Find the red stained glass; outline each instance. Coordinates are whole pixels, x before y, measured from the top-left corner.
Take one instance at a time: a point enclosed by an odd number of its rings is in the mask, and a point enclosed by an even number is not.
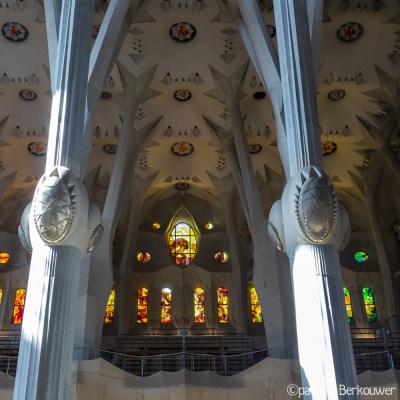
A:
[[[138,289],[137,316],[137,322],[140,323],[147,323],[148,321],[148,289],[143,287]]]
[[[26,290],[22,288],[21,288],[16,291],[16,292],[15,296],[13,314],[12,319],[12,323],[18,324],[22,323],[24,307],[25,306]]]
[[[115,290],[111,290],[107,304],[106,309],[104,323],[108,324],[112,323],[114,319],[115,305]]]
[[[201,288],[196,288],[194,294],[194,319],[195,323],[204,323],[205,321],[205,307],[204,290]]]
[[[193,259],[197,251],[197,242],[195,234],[191,226],[185,223],[178,223],[174,228],[171,233],[168,241],[169,251],[174,260],[176,265],[181,266],[188,266]]]
[[[167,288],[163,288],[162,290],[161,303],[161,322],[164,323],[171,323],[172,321],[172,293],[171,289]]]
[[[217,289],[218,305],[218,321],[221,323],[225,323],[229,322],[229,300],[228,291],[225,287],[221,287]]]

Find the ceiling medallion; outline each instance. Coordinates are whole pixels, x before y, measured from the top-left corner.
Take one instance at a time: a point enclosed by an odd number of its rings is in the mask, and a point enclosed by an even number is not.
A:
[[[337,148],[337,145],[333,142],[330,141],[326,141],[321,143],[322,149],[322,156],[329,155],[335,152]]]
[[[192,40],[196,35],[196,28],[191,24],[187,22],[179,22],[173,25],[172,25],[169,31],[170,35],[172,39],[178,42],[187,42]]]
[[[185,190],[189,189],[190,186],[189,183],[185,182],[179,182],[175,184],[175,188],[178,190]]]
[[[92,30],[92,37],[97,38],[99,32],[101,27],[101,25],[93,25]]]
[[[358,23],[354,22],[349,22],[340,26],[340,27],[337,31],[337,35],[338,39],[344,42],[350,42],[354,41],[358,39],[362,36],[364,29],[362,25]]]
[[[194,147],[191,143],[185,142],[175,142],[171,147],[171,151],[175,154],[179,156],[185,156],[189,155],[194,152]]]
[[[249,144],[248,147],[250,154],[255,154],[259,153],[262,149],[262,146],[259,144]]]
[[[8,22],[2,26],[2,32],[5,38],[13,42],[22,42],[28,37],[29,33],[26,27],[19,23],[15,22]]]
[[[104,152],[108,153],[109,154],[115,154],[117,149],[117,145],[116,144],[112,144],[108,143],[110,144],[105,144],[103,147]]]
[[[112,98],[112,94],[109,92],[103,91],[100,96],[100,98],[104,100],[108,100],[108,99]]]
[[[19,92],[19,96],[23,99],[28,101],[32,101],[36,99],[37,97],[37,93],[32,90],[28,89],[24,89]]]
[[[259,100],[264,99],[266,97],[266,93],[263,91],[258,91],[253,94],[254,99]]]
[[[191,92],[189,90],[183,89],[178,89],[178,90],[174,92],[174,98],[179,101],[188,101],[192,96]]]
[[[346,93],[343,89],[334,89],[328,93],[328,98],[331,100],[335,101],[340,100],[344,98]]]
[[[267,28],[271,38],[273,38],[276,34],[276,29],[275,27],[271,25],[267,25]]]
[[[38,142],[32,142],[28,144],[28,149],[31,154],[38,156],[45,156],[47,153],[47,145],[46,143]]]

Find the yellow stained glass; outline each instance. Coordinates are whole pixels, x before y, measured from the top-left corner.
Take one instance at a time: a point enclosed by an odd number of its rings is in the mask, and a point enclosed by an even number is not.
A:
[[[176,265],[181,266],[186,266],[190,264],[194,257],[197,251],[197,240],[194,231],[190,225],[186,223],[178,223],[173,229],[169,237],[168,244],[170,253],[174,260]]]
[[[147,323],[148,321],[148,289],[143,287],[138,289],[137,314],[137,322],[140,323]]]
[[[152,227],[152,228],[156,230],[160,228],[162,226],[157,222],[153,222]]]
[[[113,322],[115,309],[115,290],[111,290],[107,304],[106,309],[104,321],[104,323],[109,324]]]
[[[354,322],[353,312],[352,307],[350,293],[348,289],[347,288],[343,288],[344,292],[344,297],[345,301],[346,311],[348,319],[348,322]]]
[[[364,303],[368,321],[369,323],[376,322],[377,320],[377,315],[375,301],[373,290],[370,288],[363,288],[362,292],[363,292]]]
[[[10,258],[10,255],[6,252],[0,252],[0,264],[4,264],[8,262]]]
[[[3,293],[2,289],[0,289],[0,306],[2,303],[2,297]]]
[[[196,288],[194,292],[194,319],[195,323],[204,323],[205,321],[205,299],[204,290],[201,288]]]
[[[218,321],[221,323],[225,323],[229,322],[229,302],[228,291],[225,287],[221,287],[217,289],[218,307]]]
[[[151,257],[151,255],[147,252],[140,252],[137,254],[137,258],[139,262],[146,263],[150,261]]]
[[[228,259],[228,254],[224,251],[219,251],[221,252],[217,252],[214,257],[217,262],[225,263]]]
[[[172,321],[172,294],[171,289],[167,288],[163,288],[161,294],[162,294],[161,299],[161,323],[171,323]]]
[[[22,288],[18,289],[15,294],[14,306],[13,310],[12,323],[18,324],[22,323],[24,307],[25,303],[26,294],[26,290]]]
[[[262,321],[262,315],[260,303],[255,287],[251,287],[250,291],[251,305],[252,318],[252,322],[257,323],[263,322]]]

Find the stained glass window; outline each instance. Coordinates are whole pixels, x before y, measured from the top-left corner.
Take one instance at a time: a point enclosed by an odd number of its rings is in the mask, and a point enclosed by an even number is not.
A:
[[[140,323],[147,323],[148,321],[148,289],[144,287],[138,289],[137,311],[137,322]]]
[[[353,312],[352,307],[350,294],[349,290],[347,288],[343,288],[344,292],[344,295],[346,310],[349,324],[351,322],[354,322]]]
[[[262,322],[262,315],[260,303],[255,287],[254,286],[250,288],[251,311],[252,315],[252,322],[254,323],[258,323]]]
[[[197,251],[197,240],[194,231],[190,225],[186,223],[178,223],[173,229],[169,237],[168,243],[169,249],[171,256],[174,260],[176,265],[181,266],[186,266],[190,264],[194,257]]]
[[[0,306],[2,303],[2,293],[3,295],[2,289],[0,289]]]
[[[22,288],[18,289],[15,294],[14,306],[13,310],[12,323],[18,324],[22,323],[24,307],[25,303],[26,294],[26,290]]]
[[[221,252],[217,252],[214,257],[217,262],[225,263],[228,259],[228,254],[224,251],[219,251]]]
[[[372,289],[366,287],[362,289],[364,301],[365,308],[367,316],[368,322],[372,323],[377,321],[377,315],[375,301],[373,291]]]
[[[156,230],[159,229],[160,229],[161,225],[157,222],[153,222],[152,224],[152,228]]]
[[[205,299],[204,290],[201,288],[196,288],[194,292],[194,319],[195,323],[204,323],[205,321]]]
[[[367,261],[368,259],[368,255],[367,253],[362,251],[359,251],[355,253],[354,257],[357,262],[362,263]]]
[[[218,321],[221,323],[227,323],[229,320],[229,302],[228,291],[225,287],[221,287],[217,289],[218,307]]]
[[[113,322],[114,317],[115,305],[115,291],[116,290],[112,289],[109,296],[108,302],[107,302],[105,315],[104,322],[105,324],[109,324]]]
[[[146,263],[150,261],[151,257],[151,255],[147,252],[140,252],[137,254],[137,258],[139,262]]]
[[[171,305],[172,298],[172,294],[171,289],[167,288],[163,288],[161,294],[161,322],[164,323],[171,323],[172,319],[172,303]]]
[[[10,258],[10,255],[6,252],[0,252],[0,264],[4,264],[8,262]]]

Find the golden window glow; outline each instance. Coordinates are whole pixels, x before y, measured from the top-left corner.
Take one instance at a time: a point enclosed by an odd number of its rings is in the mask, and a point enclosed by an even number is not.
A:
[[[217,289],[218,307],[218,321],[221,323],[225,323],[229,322],[229,302],[228,291],[225,287],[221,287]]]
[[[221,252],[217,252],[214,257],[215,259],[215,261],[223,263],[227,261],[228,259],[228,254],[224,251],[219,251]]]
[[[172,294],[171,289],[167,288],[163,288],[161,294],[161,323],[171,323],[172,321]]]
[[[146,263],[150,261],[151,257],[151,255],[147,252],[140,252],[137,254],[137,258],[139,262]]]
[[[4,264],[8,262],[10,258],[10,255],[6,252],[0,252],[0,264]]]
[[[153,222],[152,227],[152,228],[156,230],[160,228],[162,226],[157,222]]]
[[[2,303],[2,297],[3,293],[2,289],[0,289],[0,306]]]
[[[12,323],[18,324],[22,323],[24,307],[25,306],[26,290],[22,288],[16,290],[14,304],[13,312],[12,321]]]
[[[205,224],[205,228],[209,230],[213,229],[214,225],[213,222],[209,222]]]
[[[108,301],[106,307],[106,309],[104,321],[105,324],[109,324],[113,322],[115,309],[115,290],[111,290]]]
[[[137,322],[140,323],[147,323],[148,321],[148,289],[144,287],[138,289],[137,314]]]
[[[354,322],[353,312],[352,307],[350,293],[348,289],[347,288],[343,288],[344,292],[344,297],[345,301],[346,311],[348,319],[348,322]]]
[[[168,243],[170,255],[174,260],[176,265],[181,266],[188,266],[193,259],[197,251],[197,240],[194,231],[190,225],[186,223],[178,223],[173,229],[169,237]]]
[[[205,321],[205,301],[204,290],[201,288],[196,288],[194,292],[194,319],[195,323],[204,323]]]
[[[262,315],[260,303],[255,287],[253,285],[250,290],[251,308],[252,318],[252,322],[254,323],[258,323],[262,322]]]

